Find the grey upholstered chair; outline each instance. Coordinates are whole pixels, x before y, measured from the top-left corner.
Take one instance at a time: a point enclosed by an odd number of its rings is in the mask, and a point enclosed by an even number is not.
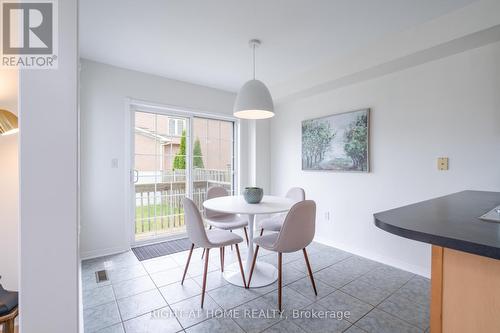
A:
[[[7,333],[14,333],[15,329],[14,322],[15,324],[15,319],[18,315],[18,292],[5,290],[0,283],[0,330],[3,326],[2,332]]]
[[[317,296],[317,291],[313,275],[308,258],[306,248],[313,240],[315,232],[315,227],[316,205],[314,201],[310,200],[305,200],[297,203],[292,207],[286,216],[282,227],[279,233],[274,233],[254,238],[254,243],[257,245],[255,250],[247,286],[250,287],[251,280],[259,249],[261,247],[278,253],[278,305],[280,312],[282,309],[282,253],[288,253],[302,250],[314,291]]]
[[[224,230],[233,230],[243,228],[247,244],[248,244],[248,238],[247,231],[248,221],[246,218],[239,216],[235,214],[231,214],[218,212],[205,209],[204,213],[206,222],[209,226],[209,229],[216,228]],[[207,200],[210,199],[229,195],[226,189],[222,187],[216,186],[208,189],[207,194]]]
[[[202,287],[201,308],[203,308],[206,285],[207,273],[210,249],[215,248],[219,248],[221,251],[221,269],[224,266],[222,248],[231,245],[235,245],[241,273],[244,285],[246,288],[246,283],[241,259],[238,244],[244,240],[239,236],[226,230],[211,230],[207,231],[204,226],[199,210],[193,201],[188,198],[183,198],[183,204],[185,217],[184,220],[188,236],[192,243],[185,268],[181,284],[183,284],[189,265],[192,253],[195,246],[204,248],[206,252],[205,259]]]
[[[205,209],[204,212],[204,219],[208,225],[210,230],[213,228],[232,231],[233,230],[243,228],[247,245],[248,245],[248,237],[246,228],[248,224],[248,220],[235,214],[231,214],[218,212]],[[216,186],[208,189],[207,194],[207,200],[210,199],[229,195],[226,189],[220,186]],[[203,250],[202,259],[205,252]],[[221,251],[224,252],[224,249]]]
[[[260,225],[261,229],[260,236],[262,236],[265,229],[266,230],[276,232],[280,231],[287,213],[281,213],[279,214],[275,214],[270,217],[261,220]],[[297,187],[293,187],[288,190],[285,196],[286,198],[290,199],[296,203],[297,202],[305,200],[305,193],[304,189]]]

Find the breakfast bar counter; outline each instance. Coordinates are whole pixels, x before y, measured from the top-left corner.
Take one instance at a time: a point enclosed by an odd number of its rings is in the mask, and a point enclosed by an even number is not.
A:
[[[500,259],[500,223],[485,220],[478,218],[500,206],[500,192],[464,191],[458,193],[374,214],[376,226],[395,235],[427,243],[432,244],[431,293],[431,333],[450,332],[500,332]]]

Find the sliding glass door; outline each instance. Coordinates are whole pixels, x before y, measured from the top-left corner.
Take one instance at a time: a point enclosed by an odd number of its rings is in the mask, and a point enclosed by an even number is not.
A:
[[[202,203],[206,198],[207,189],[213,186],[220,186],[225,188],[229,194],[234,194],[234,167],[235,163],[234,156],[234,123],[230,121],[211,119],[198,117],[194,117],[192,129],[193,148],[192,163],[192,178],[193,198],[201,212],[203,209]]]
[[[168,238],[182,237],[185,233],[182,199],[187,196],[193,199],[201,211],[209,186],[223,186],[230,193],[234,193],[235,165],[235,125],[233,121],[197,117],[193,115],[185,116],[167,112],[157,113],[142,111],[134,111],[134,156],[133,160],[135,201],[134,206],[134,222],[135,242],[145,242]]]
[[[135,240],[140,241],[175,235],[184,232],[184,223],[181,203],[182,199],[187,193],[187,180],[185,167],[186,153],[186,133],[189,123],[189,118],[185,118],[137,111],[135,115],[134,137],[135,209]]]

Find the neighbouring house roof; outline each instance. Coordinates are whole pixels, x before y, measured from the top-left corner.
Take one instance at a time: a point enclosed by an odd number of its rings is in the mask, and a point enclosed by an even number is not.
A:
[[[179,139],[176,137],[168,137],[164,136],[145,128],[139,127],[135,127],[135,129],[136,133],[145,137],[156,140],[160,141],[161,144],[167,144],[171,143],[173,144],[177,144],[180,142],[175,142],[177,141],[172,139]]]

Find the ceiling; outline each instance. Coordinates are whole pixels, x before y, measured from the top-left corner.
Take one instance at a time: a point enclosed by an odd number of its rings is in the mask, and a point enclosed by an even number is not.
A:
[[[129,0],[80,0],[80,51],[81,57],[117,66],[235,92],[251,75],[251,51],[247,44],[250,38],[260,38],[263,44],[257,51],[257,77],[272,86],[317,66],[351,54],[386,36],[411,28],[469,4],[476,0],[255,0],[251,1],[235,0],[151,0],[147,1]]]

